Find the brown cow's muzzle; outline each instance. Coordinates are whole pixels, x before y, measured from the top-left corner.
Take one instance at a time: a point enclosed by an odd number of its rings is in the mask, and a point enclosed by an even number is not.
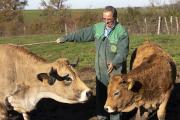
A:
[[[110,106],[106,105],[105,104],[104,108],[108,113],[112,113],[117,111]]]

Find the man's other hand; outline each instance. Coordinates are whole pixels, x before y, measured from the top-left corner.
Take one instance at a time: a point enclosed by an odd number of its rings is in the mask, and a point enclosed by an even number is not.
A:
[[[108,63],[108,74],[110,74],[112,72],[113,68],[113,64],[112,63]]]
[[[64,37],[59,37],[56,41],[56,43],[64,43],[66,41],[62,38]]]

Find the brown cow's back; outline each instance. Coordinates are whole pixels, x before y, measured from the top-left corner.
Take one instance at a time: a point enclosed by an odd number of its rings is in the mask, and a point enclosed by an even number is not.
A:
[[[135,68],[141,64],[143,62],[149,57],[152,55],[155,55],[162,56],[169,61],[173,61],[170,55],[166,52],[157,44],[152,43],[152,42],[147,41],[145,42],[137,48],[134,51],[131,56],[130,67],[130,69],[134,69]]]
[[[129,72],[127,76],[132,79],[140,82],[142,85],[141,91],[140,91],[144,100],[146,101],[150,100],[154,100],[158,101],[158,99],[160,100],[162,96],[161,95],[162,93],[166,93],[169,89],[174,83],[173,79],[172,81],[172,75],[173,73],[170,62],[162,59],[165,59],[164,56],[153,55],[151,56],[150,56],[146,62],[144,62],[139,66],[138,66],[135,68],[130,72]]]

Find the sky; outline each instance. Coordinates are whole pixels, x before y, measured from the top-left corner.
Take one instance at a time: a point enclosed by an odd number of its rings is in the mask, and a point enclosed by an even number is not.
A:
[[[148,6],[150,5],[150,1],[155,1],[153,2],[157,5],[162,5],[171,3],[176,0],[68,0],[65,2],[65,6],[66,5],[73,9],[88,9],[99,8],[103,8],[108,5],[111,5],[117,8],[128,7],[139,7]],[[40,2],[41,4],[41,0],[28,0],[28,7],[27,5],[25,9],[40,9],[41,7]],[[47,1],[49,0],[45,0]]]

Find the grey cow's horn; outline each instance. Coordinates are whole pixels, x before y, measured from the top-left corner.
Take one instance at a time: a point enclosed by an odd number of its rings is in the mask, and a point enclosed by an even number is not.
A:
[[[75,63],[69,64],[73,67],[76,67],[78,65],[79,61],[79,57],[78,57]]]

